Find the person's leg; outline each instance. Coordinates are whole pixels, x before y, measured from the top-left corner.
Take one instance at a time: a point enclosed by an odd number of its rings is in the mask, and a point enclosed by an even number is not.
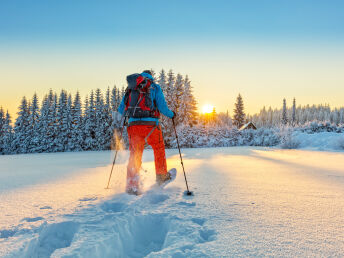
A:
[[[152,146],[154,154],[155,166],[155,167],[157,178],[160,177],[157,175],[165,176],[167,173],[167,165],[166,161],[165,148],[162,133],[160,125],[159,127],[155,128],[154,130],[147,140],[148,144]]]
[[[131,126],[126,130],[128,131],[129,143],[129,147],[130,155],[128,164],[127,169],[127,185],[126,189],[127,191],[131,189],[136,191],[139,190],[139,172],[141,167],[142,159],[142,155],[144,148],[144,138],[142,135],[142,130],[140,130],[140,126]]]

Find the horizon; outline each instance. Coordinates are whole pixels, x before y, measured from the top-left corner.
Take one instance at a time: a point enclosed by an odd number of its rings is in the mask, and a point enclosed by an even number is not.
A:
[[[277,108],[281,107],[284,97],[290,104],[294,96],[300,105],[328,103],[332,108],[343,106],[342,98],[344,94],[344,76],[341,71],[344,66],[343,21],[340,11],[344,5],[341,1],[328,2],[303,0],[285,3],[268,0],[259,2],[253,1],[242,2],[230,1],[196,1],[166,3],[151,0],[142,6],[138,0],[130,3],[105,1],[101,5],[90,1],[76,1],[72,3],[65,1],[46,3],[40,0],[32,3],[21,1],[5,1],[0,4],[0,51],[1,57],[0,68],[3,73],[0,77],[1,89],[0,104],[14,119],[21,99],[25,95],[29,100],[36,91],[40,101],[50,88],[59,93],[62,88],[74,94],[78,89],[83,99],[93,89],[99,88],[103,91],[109,86],[125,87],[125,77],[129,74],[151,68],[157,72],[163,68],[167,71],[171,68],[176,74],[189,75],[198,104],[198,112],[207,104],[215,107],[218,113],[228,111],[232,114],[236,98],[239,93],[243,96],[246,113],[253,114],[258,113],[263,106]],[[147,14],[143,20],[141,14]]]

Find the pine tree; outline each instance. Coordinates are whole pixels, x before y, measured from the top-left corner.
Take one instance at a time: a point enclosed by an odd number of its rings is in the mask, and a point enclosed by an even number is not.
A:
[[[0,110],[0,117],[3,119],[2,124],[0,131],[0,154],[11,154],[13,151],[12,147],[13,133],[13,129],[11,123],[11,118],[7,109],[6,115],[5,117],[1,117],[2,107]]]
[[[0,154],[5,154],[5,146],[3,136],[4,138],[4,133],[3,128],[5,123],[5,119],[3,109],[4,108],[0,107]]]
[[[15,130],[15,136],[13,142],[13,149],[15,149],[16,153],[26,153],[28,149],[29,140],[30,140],[28,133],[29,123],[29,110],[27,101],[25,97],[24,96],[19,107],[19,111],[15,124],[14,132]]]
[[[172,111],[175,111],[176,105],[176,103],[174,99],[176,95],[175,92],[175,78],[174,74],[172,70],[168,71],[168,75],[164,94],[167,105]],[[162,129],[163,129],[165,137],[165,144],[170,147],[170,142],[172,138],[173,132],[173,126],[171,120],[163,116],[161,120]],[[180,114],[176,113],[177,117]]]
[[[8,109],[6,113],[5,123],[3,127],[3,131],[4,133],[3,138],[3,142],[5,147],[4,152],[5,150],[5,154],[11,154],[13,151],[12,146],[11,146],[14,135],[11,117],[8,111]]]
[[[73,144],[70,149],[74,151],[78,151],[82,150],[83,142],[84,141],[83,136],[83,126],[82,109],[81,104],[80,93],[77,91],[76,95],[75,95],[72,107],[72,128],[73,126],[72,134]]]
[[[173,99],[174,106],[169,107],[178,115],[175,120],[176,125],[178,125],[182,123],[186,118],[185,113],[185,103],[182,102],[182,98],[184,91],[184,82],[183,78],[181,74],[177,74],[174,86],[174,89],[173,94],[174,94]]]
[[[164,70],[162,69],[159,74],[159,77],[157,81],[165,97],[165,98],[167,102],[166,94],[167,88],[166,79],[166,75]],[[168,125],[168,120],[165,116],[161,116],[160,120],[161,122],[162,128],[165,132],[165,129]]]
[[[166,75],[164,69],[162,69],[159,75],[158,84],[160,85],[161,89],[165,95],[166,93]]]
[[[3,109],[4,108],[0,107],[0,133],[5,122],[5,118]]]
[[[175,78],[174,74],[172,70],[171,69],[168,73],[168,76],[165,91],[165,96],[166,102],[169,108],[173,110],[174,110],[175,106],[174,100],[175,92]]]
[[[90,98],[87,104],[87,109],[85,110],[84,123],[84,139],[85,137],[84,145],[84,149],[87,150],[92,150],[96,149],[97,145],[96,132],[96,119],[94,97],[94,93],[92,89],[90,96]]]
[[[122,99],[121,94],[119,88],[117,88],[116,99],[117,107],[116,105],[116,110],[114,111],[117,111]]]
[[[60,152],[66,150],[68,145],[68,132],[67,111],[67,98],[68,98],[66,90],[62,90],[59,97],[56,118],[57,116],[57,142],[56,151]]]
[[[234,111],[233,122],[236,127],[239,128],[243,126],[245,121],[244,105],[243,100],[241,95],[239,94],[236,101]]]
[[[104,141],[105,143],[103,147],[105,149],[109,149],[111,148],[111,144],[113,132],[113,122],[114,118],[113,117],[113,113],[111,109],[110,90],[110,88],[108,88],[106,92],[105,103],[104,109],[104,113],[105,117],[104,118],[105,122],[104,129]]]
[[[48,141],[49,145],[48,146],[47,151],[51,152],[55,152],[58,151],[59,139],[59,123],[57,114],[58,110],[58,105],[57,94],[52,92],[51,90],[50,90],[48,98],[50,103],[49,107],[48,122],[48,130],[49,134]]]
[[[182,104],[180,109],[184,114],[183,120],[182,123],[190,125],[196,124],[197,112],[197,103],[194,96],[192,92],[192,88],[191,83],[187,75],[186,74],[184,81],[184,91],[182,97]]]
[[[288,121],[287,117],[287,113],[286,100],[284,97],[283,101],[283,105],[282,116],[282,123],[283,125],[287,125]]]
[[[49,98],[49,95],[45,95],[43,99],[40,112],[39,125],[39,129],[38,129],[40,136],[40,150],[43,152],[47,152],[49,148],[50,138],[50,133],[51,133],[49,125],[49,114],[51,102]]]
[[[37,94],[35,93],[33,96],[31,103],[29,107],[29,111],[30,113],[28,121],[28,130],[27,132],[29,136],[29,142],[27,147],[29,152],[31,153],[40,152],[41,134],[40,136],[39,127],[40,126],[39,119],[40,116],[39,111],[39,107]]]
[[[104,100],[100,89],[98,88],[95,93],[96,98],[95,101],[95,133],[96,147],[95,145],[96,150],[103,150],[105,145],[106,145],[106,140],[107,126],[108,126],[105,115]]]
[[[66,145],[64,147],[64,151],[73,151],[74,149],[73,129],[73,119],[72,108],[73,110],[72,99],[71,94],[68,94],[66,109],[65,115],[65,119],[66,137],[67,142]]]
[[[296,122],[296,101],[294,97],[293,101],[292,114],[292,125],[295,126]]]
[[[111,94],[111,107],[112,111],[117,111],[118,107],[117,89],[115,85],[112,89]]]

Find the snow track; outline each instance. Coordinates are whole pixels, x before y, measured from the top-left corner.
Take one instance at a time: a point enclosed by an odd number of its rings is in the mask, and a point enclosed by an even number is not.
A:
[[[37,236],[33,239],[21,250],[12,254],[13,256],[28,257],[73,257],[156,257],[173,255],[179,257],[192,256],[197,245],[216,240],[216,231],[204,226],[206,219],[201,217],[187,218],[180,216],[180,212],[186,206],[195,207],[194,202],[181,194],[181,189],[173,188],[166,194],[159,190],[152,190],[139,197],[134,197],[122,194],[102,203],[91,205],[86,209],[70,214],[65,214],[62,222],[49,224],[44,222],[37,231]],[[176,199],[182,204],[173,208]],[[196,250],[198,255],[203,254],[200,250]]]

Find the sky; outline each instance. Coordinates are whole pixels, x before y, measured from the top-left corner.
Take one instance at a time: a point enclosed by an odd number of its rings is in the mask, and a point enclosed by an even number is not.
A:
[[[36,92],[41,100],[50,88],[59,93],[63,88],[73,94],[78,90],[84,98],[92,89],[104,89],[115,84],[120,87],[125,86],[126,75],[148,69],[157,71],[173,69],[175,73],[187,74],[191,80],[200,111],[205,104],[213,104],[218,112],[233,111],[235,99],[239,93],[243,96],[246,112],[254,114],[264,106],[281,107],[283,98],[287,98],[287,105],[291,106],[294,96],[298,105],[327,103],[334,107],[343,106],[344,88],[344,21],[343,16],[344,2],[337,0],[207,0],[170,1],[154,0],[108,1],[72,0],[33,1],[1,0],[0,8],[0,105],[15,117],[22,96],[30,98]]]

